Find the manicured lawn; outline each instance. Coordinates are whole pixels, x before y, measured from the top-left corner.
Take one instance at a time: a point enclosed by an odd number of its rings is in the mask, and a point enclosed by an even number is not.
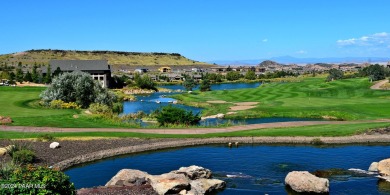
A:
[[[200,138],[223,137],[239,137],[276,136],[307,136],[311,137],[326,136],[332,137],[337,136],[348,136],[361,133],[369,129],[376,128],[386,127],[390,126],[390,123],[364,123],[362,124],[336,125],[317,125],[301,127],[273,128],[275,129],[262,129],[241,131],[225,133],[202,134],[196,135],[197,134],[183,135],[157,134],[136,133],[126,132],[69,132],[47,133],[40,133],[18,132],[7,131],[0,134],[0,139],[19,139],[36,138],[44,134],[49,134],[57,138],[66,137],[106,137],[108,138],[117,137],[121,138],[126,137],[153,138]]]
[[[382,91],[368,89],[372,84],[365,78],[349,79],[325,83],[325,77],[317,77],[313,78],[304,78],[301,82],[281,83],[270,83],[264,84],[257,88],[253,89],[224,90],[190,94],[182,94],[174,96],[189,105],[198,105],[205,108],[204,113],[206,115],[228,112],[231,105],[235,102],[259,102],[257,107],[249,110],[241,111],[231,117],[242,117],[246,116],[259,117],[301,117],[320,118],[323,116],[330,116],[345,120],[390,118],[390,91]],[[224,100],[232,103],[220,104],[210,104],[204,103],[209,100]]]
[[[100,118],[96,118],[83,114],[81,110],[59,109],[47,109],[36,105],[39,100],[39,94],[46,88],[40,87],[6,87],[2,86],[0,89],[0,116],[10,116],[14,122],[12,125],[21,126],[40,126],[63,127],[97,127],[95,128],[104,127],[129,127],[122,124],[117,124]],[[72,116],[77,114],[78,118]]]

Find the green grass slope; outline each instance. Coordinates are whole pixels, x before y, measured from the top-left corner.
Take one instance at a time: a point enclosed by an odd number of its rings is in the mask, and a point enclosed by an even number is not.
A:
[[[59,109],[49,109],[43,108],[37,105],[39,100],[39,94],[46,88],[40,87],[4,87],[0,87],[0,116],[10,116],[14,121],[13,125],[28,126],[70,127],[127,127],[123,124],[118,124],[99,118],[94,118],[88,115],[83,114],[81,110]],[[76,114],[78,118],[73,117]]]
[[[307,117],[316,118],[329,117],[346,120],[390,118],[390,91],[371,90],[369,87],[373,84],[364,78],[351,79],[329,82],[324,82],[325,78],[305,78],[301,82],[283,83],[272,83],[264,84],[257,88],[253,89],[224,90],[201,93],[176,95],[176,98],[178,98],[187,104],[194,105],[198,105],[206,108],[203,114],[208,115],[224,112],[225,113],[229,111],[229,107],[235,102],[259,102],[256,108],[239,112],[232,117],[271,117],[275,116],[282,117]],[[221,104],[210,104],[204,103],[209,100],[224,100],[231,103]]]
[[[137,66],[142,65],[207,65],[207,63],[197,61],[189,59],[179,54],[175,53],[153,53],[131,52],[107,51],[85,51],[63,50],[29,50],[29,51],[0,55],[0,64],[17,65],[20,61],[24,66],[25,64],[32,65],[35,63],[40,64],[48,64],[51,59],[76,60],[108,60],[109,64],[116,66],[121,65]]]

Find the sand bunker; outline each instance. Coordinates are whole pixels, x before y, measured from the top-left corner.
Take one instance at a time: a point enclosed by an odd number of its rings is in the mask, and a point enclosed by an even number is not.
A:
[[[222,103],[228,103],[226,101],[220,100],[213,100],[211,101],[207,101],[207,103],[219,103],[217,104]]]
[[[230,107],[230,110],[236,111],[241,110],[246,110],[256,107],[255,105],[259,103],[257,102],[238,102],[240,103],[235,103],[235,105]]]

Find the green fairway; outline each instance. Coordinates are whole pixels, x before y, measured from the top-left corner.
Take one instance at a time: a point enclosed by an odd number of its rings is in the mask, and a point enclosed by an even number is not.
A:
[[[390,118],[390,91],[371,90],[369,87],[373,84],[369,82],[367,78],[348,79],[330,82],[326,82],[324,77],[302,79],[301,82],[279,83],[270,83],[264,84],[257,88],[253,89],[225,90],[191,94],[182,94],[174,96],[186,104],[193,105],[198,105],[205,108],[203,115],[208,115],[220,113],[225,113],[229,111],[229,107],[238,102],[258,102],[257,107],[249,110],[240,111],[236,114],[228,117],[299,117],[322,118],[336,118],[340,120],[354,120],[367,119]],[[210,100],[223,100],[229,102],[224,104],[209,104],[205,102]]]
[[[92,117],[81,113],[81,110],[61,109],[48,109],[38,106],[37,103],[39,100],[39,94],[46,88],[40,87],[0,87],[0,116],[10,116],[14,122],[12,125],[29,126],[40,126],[63,127],[127,127],[122,124],[116,124],[109,121]],[[78,118],[73,117],[76,114]]]

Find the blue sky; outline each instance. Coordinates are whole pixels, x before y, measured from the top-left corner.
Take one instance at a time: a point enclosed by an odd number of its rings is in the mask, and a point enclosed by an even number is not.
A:
[[[0,54],[11,53],[34,49],[107,50],[149,52],[175,52],[196,60],[204,61],[221,60],[245,60],[267,58],[289,55],[295,57],[390,57],[390,10],[390,1],[386,0],[226,0],[116,0],[109,1],[71,0],[62,1],[44,0],[31,1],[5,0],[0,2],[2,27],[0,31]]]

